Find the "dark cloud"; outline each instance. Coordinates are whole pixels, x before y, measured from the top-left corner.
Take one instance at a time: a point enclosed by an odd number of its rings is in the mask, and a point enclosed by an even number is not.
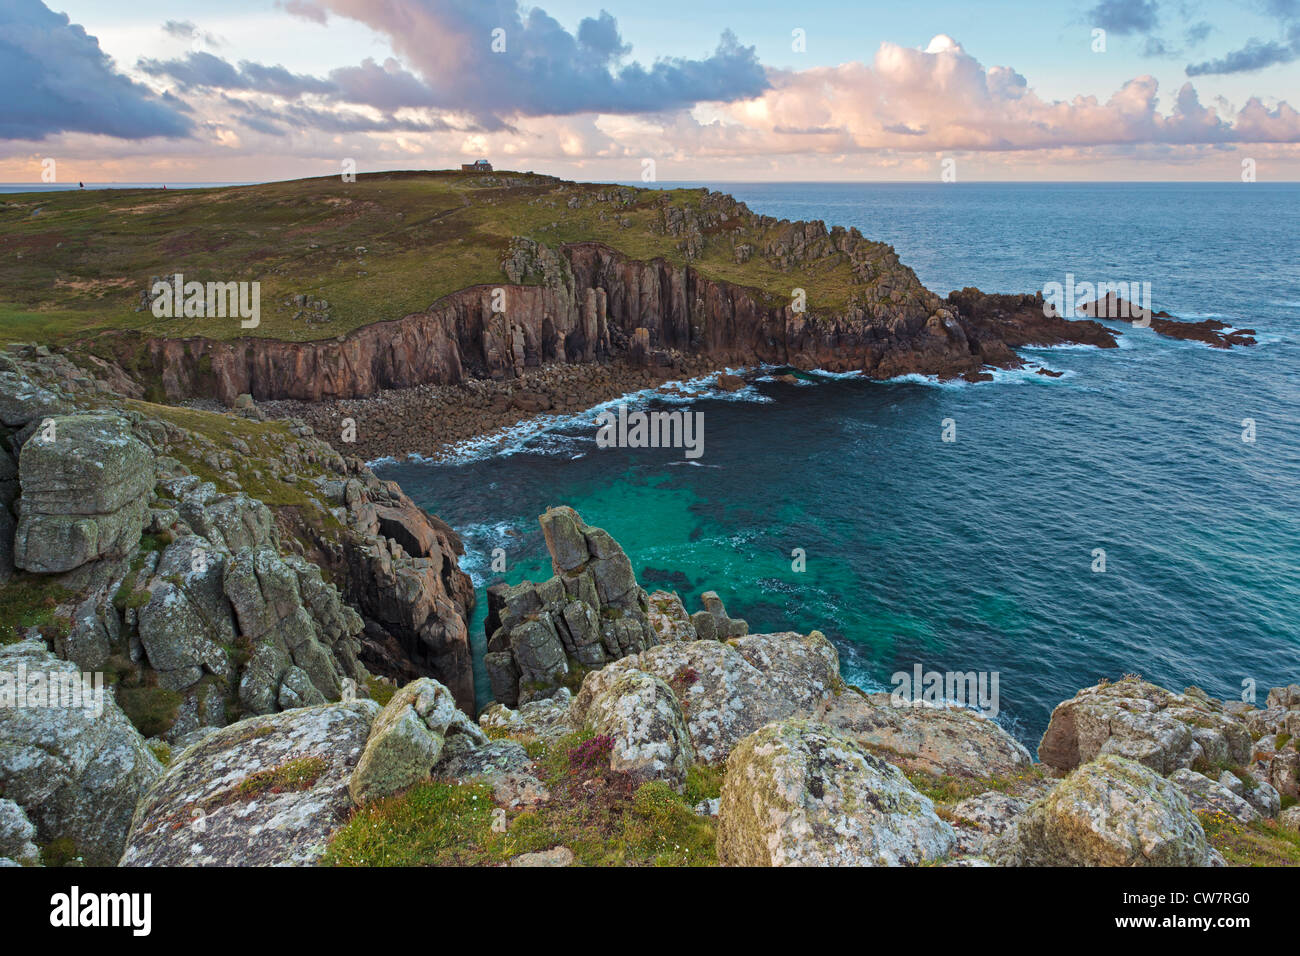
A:
[[[1262,5],[1265,13],[1278,19],[1283,35],[1281,40],[1263,40],[1252,37],[1240,48],[1220,57],[1186,66],[1186,73],[1190,76],[1250,72],[1276,65],[1290,63],[1300,58],[1300,0],[1263,0]]]
[[[1294,44],[1271,41],[1266,42],[1255,39],[1251,39],[1241,48],[1222,57],[1186,66],[1186,75],[1191,76],[1247,72],[1294,61],[1300,54]]]
[[[0,99],[0,139],[40,140],[60,132],[84,132],[134,140],[156,137],[185,137],[192,125],[175,99],[160,97],[117,72],[95,38],[87,35],[81,26],[71,24],[67,15],[54,13],[38,0],[5,0],[0,5],[0,87],[8,92]]]
[[[1155,0],[1104,0],[1089,11],[1090,22],[1105,29],[1109,32],[1118,35],[1145,34],[1155,29],[1158,17],[1158,6]]]
[[[294,74],[281,66],[266,66],[245,61],[240,63],[238,69],[225,60],[207,52],[190,52],[182,59],[165,60],[141,59],[136,67],[150,76],[171,78],[182,90],[205,89],[235,90],[266,93],[289,99],[295,99],[307,94],[328,94],[336,92],[336,86],[332,82],[301,74]]]
[[[607,13],[581,21],[575,36],[539,7],[523,12],[517,0],[413,0],[374,2],[367,0],[319,0],[296,12],[314,18],[326,11],[361,22],[388,37],[396,52],[415,70],[429,91],[430,105],[485,117],[565,115],[586,112],[634,113],[678,109],[709,100],[731,101],[758,95],[768,88],[767,76],[752,47],[741,46],[734,35],[726,32],[712,54],[702,59],[664,58],[647,65],[621,62],[631,50],[623,41],[614,18]]]

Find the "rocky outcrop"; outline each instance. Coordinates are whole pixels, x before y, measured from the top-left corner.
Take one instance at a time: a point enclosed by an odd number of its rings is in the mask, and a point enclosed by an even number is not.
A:
[[[1195,812],[1221,813],[1246,825],[1260,819],[1261,815],[1247,800],[1222,783],[1190,769],[1182,768],[1170,775],[1169,780],[1178,786]]]
[[[50,654],[39,640],[0,646],[0,789],[6,800],[17,803],[37,830],[41,844],[64,840],[89,866],[114,865],[121,853],[138,799],[163,771],[161,765],[115,702],[110,688],[102,688],[102,700],[84,690],[79,667]],[[56,691],[52,702],[47,695],[66,680],[76,681],[81,697]]]
[[[642,673],[658,679],[671,689],[678,700],[696,757],[708,765],[721,765],[739,741],[771,721],[816,715],[836,693],[843,691],[835,649],[819,631],[806,635],[790,632],[767,635],[752,635],[726,642],[703,640],[665,643],[608,665],[601,673],[587,676],[582,687],[585,694],[590,681],[594,688],[624,674]]]
[[[0,866],[14,865],[23,866],[39,865],[41,861],[41,854],[36,844],[37,834],[36,828],[28,819],[21,806],[9,799],[0,798]]]
[[[955,839],[952,827],[937,816],[932,802],[914,788],[899,770],[825,727],[802,721],[773,722],[740,742],[729,756],[718,819],[717,848],[719,861],[725,865],[754,866],[882,866],[915,865],[946,857]]]
[[[464,735],[475,744],[486,743],[486,737],[478,725],[456,708],[455,702],[447,688],[429,678],[422,678],[397,691],[374,721],[363,752],[349,780],[349,793],[358,805],[390,795],[429,778],[449,736],[456,734]]]
[[[1005,865],[1036,866],[1207,866],[1215,863],[1215,855],[1208,846],[1203,828],[1179,787],[1136,761],[1108,753],[1080,766],[1048,795],[1032,805],[991,852],[996,861]]]
[[[347,788],[380,707],[372,701],[355,701],[293,710],[248,719],[216,731],[178,756],[137,807],[120,864],[127,866],[240,866],[313,865],[323,856],[330,835],[345,822],[354,804]]]
[[[149,448],[133,435],[128,421],[113,415],[66,415],[47,418],[23,446],[19,461],[20,497],[17,504],[18,518],[13,547],[13,562],[19,568],[41,573],[64,572],[103,557],[119,557],[134,549],[144,525],[148,494],[153,484],[153,456]]]
[[[513,587],[499,586],[489,589],[489,611],[485,627],[488,639],[485,663],[496,701],[509,706],[553,695],[575,675],[654,645],[661,639],[648,620],[649,598],[637,583],[629,558],[606,531],[587,525],[571,507],[551,508],[539,518],[556,575],[542,584],[524,583]]]
[[[995,721],[976,711],[955,705],[896,707],[888,693],[868,694],[853,690],[829,700],[819,718],[843,735],[909,770],[917,770],[940,776],[978,777],[1009,776],[1025,770],[1033,763],[1030,753]]]
[[[1066,771],[1106,753],[1132,758],[1165,776],[1180,768],[1247,763],[1251,755],[1251,735],[1243,721],[1196,688],[1179,695],[1135,677],[1087,688],[1056,707],[1038,749],[1038,757],[1047,765]]]
[[[572,706],[573,720],[598,735],[609,737],[611,742],[610,770],[625,773],[640,781],[662,780],[680,789],[695,758],[694,752],[679,702],[670,687],[661,679],[640,670],[608,668],[588,676]]]

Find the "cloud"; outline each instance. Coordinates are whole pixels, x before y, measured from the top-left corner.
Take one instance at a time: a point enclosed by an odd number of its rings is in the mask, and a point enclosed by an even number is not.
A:
[[[1220,57],[1188,65],[1185,70],[1188,76],[1252,72],[1276,65],[1290,63],[1300,58],[1300,0],[1263,0],[1262,6],[1267,14],[1278,19],[1284,36],[1282,40],[1266,41],[1251,37],[1243,46]]]
[[[1118,35],[1145,34],[1155,29],[1158,17],[1158,7],[1155,0],[1103,0],[1087,13],[1092,23],[1105,29],[1109,32]]]
[[[193,128],[184,105],[172,98],[161,97],[117,72],[96,41],[64,14],[55,14],[38,0],[6,0],[0,7],[0,87],[9,92],[0,101],[0,139],[40,140],[61,132],[91,133],[126,139],[187,136]]]
[[[623,61],[631,49],[622,40],[615,18],[602,11],[599,17],[582,19],[574,36],[539,7],[523,12],[517,0],[478,0],[470,5],[456,0],[320,0],[310,4],[296,3],[294,12],[315,19],[327,12],[358,21],[386,36],[400,58],[417,72],[428,88],[431,105],[489,116],[555,116],[590,112],[633,113],[678,109],[707,101],[732,101],[757,95],[767,87],[766,73],[752,47],[742,46],[731,32],[725,32],[713,53],[704,59],[664,58],[647,65]]]
[[[1255,100],[1234,119],[1202,105],[1192,84],[1182,85],[1169,112],[1160,111],[1157,80],[1147,75],[1130,80],[1104,102],[1089,95],[1058,102],[1043,99],[1029,87],[1024,77],[1009,67],[985,67],[948,37],[939,37],[924,50],[883,43],[870,64],[852,63],[801,71],[772,71],[773,88],[762,96],[725,108],[723,122],[674,127],[671,135],[686,137],[686,150],[846,153],[879,151],[962,150],[992,152],[1148,144],[1188,145],[1245,142],[1300,143],[1300,115],[1285,102],[1270,113]]]
[[[1289,63],[1300,57],[1300,42],[1281,43],[1273,41],[1266,42],[1252,38],[1241,48],[1222,57],[1186,66],[1186,72],[1188,76],[1250,72],[1281,64]]]
[[[238,90],[265,93],[290,99],[297,98],[307,94],[326,94],[335,92],[337,88],[332,82],[301,74],[293,74],[282,66],[266,66],[246,61],[241,62],[238,69],[223,59],[206,52],[189,52],[185,58],[165,61],[143,58],[137,64],[137,68],[150,76],[172,78],[182,90],[207,89]]]

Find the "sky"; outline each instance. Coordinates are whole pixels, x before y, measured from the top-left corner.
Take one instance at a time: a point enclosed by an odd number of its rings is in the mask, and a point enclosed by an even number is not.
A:
[[[908,2],[733,0],[548,0],[540,6],[497,0],[0,0],[0,145],[0,181],[167,182],[259,181],[339,173],[350,161],[358,171],[450,167],[486,157],[500,169],[532,170],[585,181],[841,181],[1300,180],[1300,0],[1012,0]]]

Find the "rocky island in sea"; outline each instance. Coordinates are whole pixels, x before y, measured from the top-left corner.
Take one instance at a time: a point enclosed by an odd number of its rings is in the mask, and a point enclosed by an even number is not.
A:
[[[476,596],[457,532],[366,466],[377,457],[424,453],[551,411],[577,411],[640,388],[690,380],[725,390],[744,381],[720,370],[767,367],[974,379],[1023,364],[1016,348],[1070,343],[1113,348],[1122,328],[1049,314],[1041,295],[931,294],[888,247],[849,230],[759,216],[723,193],[577,184],[538,175],[462,173],[379,174],[184,193],[8,195],[0,205],[0,242],[29,254],[0,259],[0,281],[45,323],[41,343],[13,341],[0,357],[0,862],[22,865],[710,865],[1213,866],[1300,861],[1300,684],[1269,689],[1261,707],[1117,674],[1058,705],[1034,755],[988,716],[958,706],[907,706],[848,685],[817,620],[800,632],[752,634],[722,579],[691,609],[674,592],[643,590],[621,545],[559,500],[540,517],[554,576]],[[154,303],[175,275],[196,282],[260,282],[259,316],[159,315]],[[1223,348],[1250,345],[1250,332],[1154,314],[1156,332]],[[469,626],[475,601],[487,601],[485,665],[493,699],[476,698]],[[1104,298],[1083,313],[1115,315]]]

